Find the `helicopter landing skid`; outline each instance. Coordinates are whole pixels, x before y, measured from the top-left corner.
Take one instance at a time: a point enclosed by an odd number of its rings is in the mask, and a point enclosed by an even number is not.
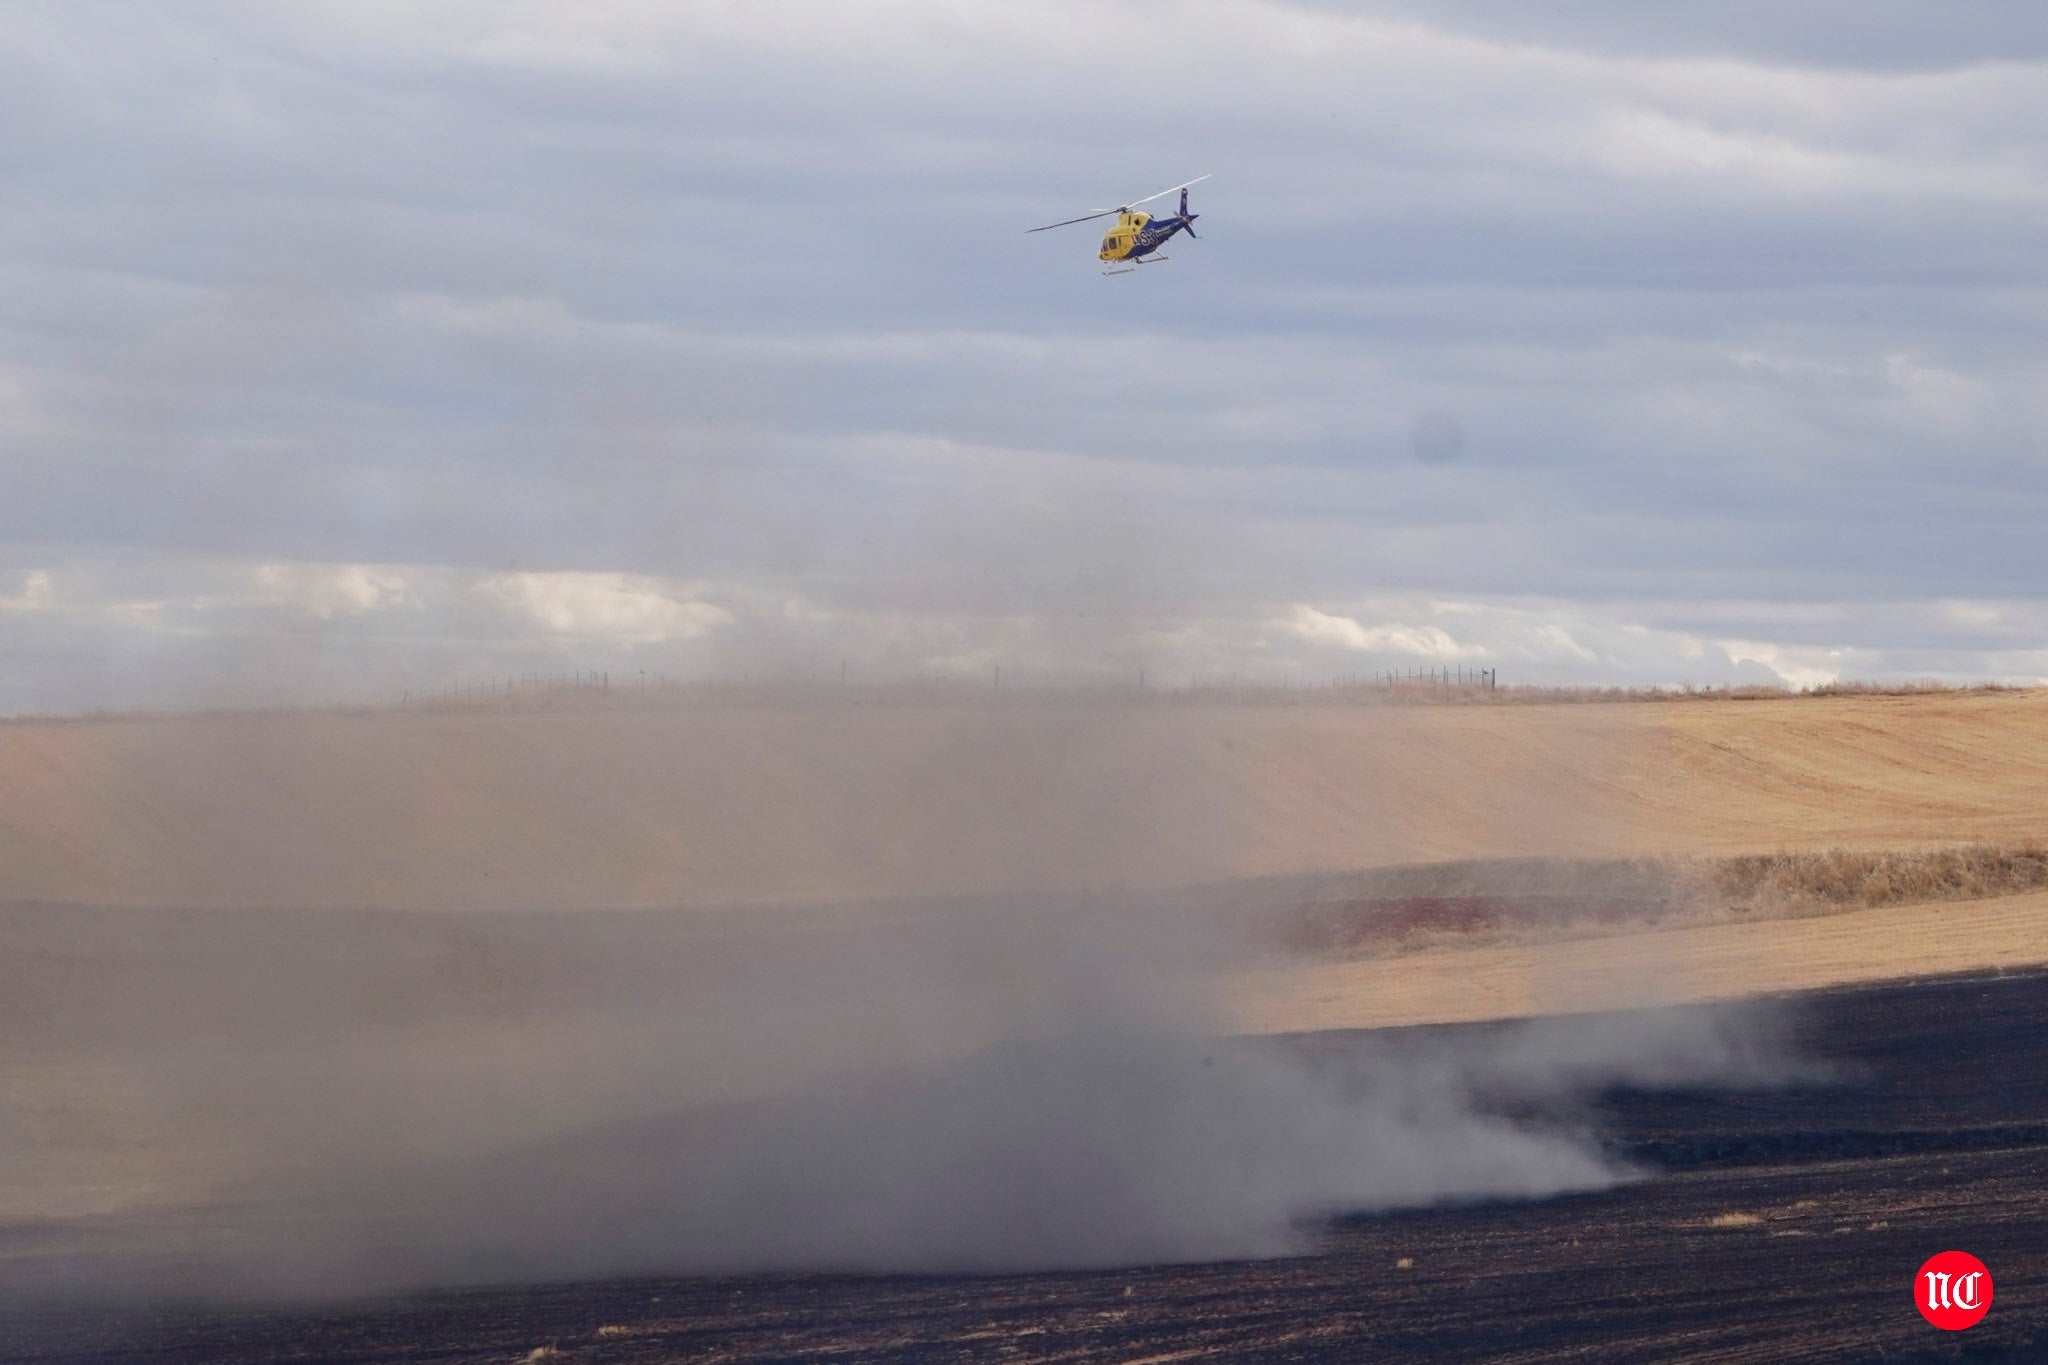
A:
[[[1131,273],[1138,267],[1148,265],[1167,262],[1170,258],[1160,256],[1149,258],[1138,258],[1129,265],[1121,269],[1105,270],[1102,273],[1105,277]]]

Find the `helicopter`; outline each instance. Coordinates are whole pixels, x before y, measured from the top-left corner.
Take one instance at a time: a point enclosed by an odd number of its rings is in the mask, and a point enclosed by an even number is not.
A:
[[[1106,267],[1102,273],[1107,276],[1131,273],[1138,265],[1164,262],[1171,258],[1161,256],[1146,260],[1178,232],[1185,230],[1191,238],[1198,239],[1191,225],[1198,216],[1188,209],[1188,186],[1212,177],[1206,175],[1120,206],[1028,230],[1027,234],[1116,215],[1118,221],[1103,238],[1098,256]],[[1180,196],[1178,215],[1159,219],[1137,210],[1137,206],[1172,194],[1177,190]]]

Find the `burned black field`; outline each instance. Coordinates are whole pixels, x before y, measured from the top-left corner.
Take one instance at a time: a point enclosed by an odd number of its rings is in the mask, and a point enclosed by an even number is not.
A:
[[[1832,1082],[1766,1091],[1611,1093],[1600,1099],[1600,1127],[1616,1150],[1652,1174],[1606,1193],[1338,1219],[1323,1232],[1316,1253],[1284,1260],[989,1277],[757,1276],[504,1287],[292,1307],[17,1301],[0,1309],[0,1356],[23,1361],[654,1361],[1490,1360],[1513,1361],[2048,1361],[2048,973],[2032,972],[1813,993],[1792,1002],[1802,1053],[1834,1068]],[[1976,1329],[1951,1335],[1924,1324],[1909,1300],[1914,1271],[1930,1254],[1953,1247],[1978,1255],[1996,1276],[1996,1306]],[[1302,1049],[1344,1049],[1347,1034],[1290,1039]]]

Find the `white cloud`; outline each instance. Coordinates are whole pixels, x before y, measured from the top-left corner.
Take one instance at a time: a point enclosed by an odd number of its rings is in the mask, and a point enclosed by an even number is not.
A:
[[[1885,365],[1886,379],[1916,413],[1942,423],[1957,424],[1968,422],[1981,413],[1991,400],[1992,390],[1983,381],[1956,371],[1919,362],[1909,354],[1887,355]]]
[[[405,321],[417,321],[451,333],[496,340],[510,339],[560,341],[573,337],[583,323],[559,297],[506,295],[475,299],[461,299],[443,295],[408,295],[393,301],[394,312]]]
[[[1985,628],[1995,627],[2006,621],[2007,611],[2001,604],[1956,600],[1940,604],[1954,620],[1970,627]]]
[[[2035,201],[2048,195],[2048,186],[2028,167],[1999,161],[1929,160],[1863,132],[1864,146],[1850,148],[1813,144],[1778,130],[1717,126],[1707,117],[1673,115],[1657,109],[1634,107],[1600,116],[1586,143],[1596,163],[1617,174],[1739,186],[1810,199],[1847,195],[1940,195],[1990,201]],[[1837,122],[1827,131],[1835,136],[1859,134]],[[1813,85],[1825,86],[1825,78],[1814,78]]]
[[[1613,112],[1599,123],[1590,144],[1595,157],[1608,168],[1628,175],[1739,177],[1780,190],[1823,195],[1847,187],[1881,181],[1882,162],[1804,146],[1781,134],[1717,129],[1697,120],[1678,118],[1653,109],[1634,108]]]
[[[1297,605],[1277,624],[1288,634],[1318,649],[1379,655],[1394,667],[1402,660],[1436,663],[1483,660],[1499,668],[1503,683],[1574,683],[1673,686],[1689,683],[1776,682],[1799,688],[1837,679],[1844,651],[1754,640],[1705,640],[1689,631],[1647,627],[1626,608],[1604,608],[1556,602],[1440,599],[1424,602],[1389,600],[1365,603],[1346,616]],[[1312,659],[1288,659],[1287,667],[1312,676],[1317,671]],[[1435,620],[1456,621],[1460,634],[1451,637]],[[1768,605],[1745,604],[1751,614],[1770,615]],[[1364,624],[1374,620],[1402,620],[1403,624]]]
[[[1754,349],[1743,349],[1731,353],[1729,358],[1742,370],[1765,373],[1791,379],[1828,382],[1853,378],[1856,372],[1851,366],[1807,357],[1771,353]]]
[[[41,407],[32,376],[25,368],[0,364],[0,439],[10,443],[27,441],[47,430],[47,419]]]
[[[1416,627],[1394,623],[1365,626],[1354,618],[1326,613],[1306,604],[1297,604],[1280,625],[1312,643],[1361,652],[1380,652],[1440,661],[1485,658],[1486,650],[1463,646],[1438,626]]]
[[[679,587],[648,576],[597,572],[526,573],[493,574],[479,583],[480,592],[495,597],[549,632],[603,640],[622,645],[648,644],[699,638],[734,621],[733,614],[722,606],[684,596]]]
[[[49,611],[58,607],[53,576],[48,570],[34,570],[25,575],[21,592],[13,596],[0,594],[0,611]]]
[[[1797,688],[1815,687],[1840,680],[1840,671],[1831,658],[1840,651],[1799,651],[1763,642],[1725,639],[1714,642],[1734,663],[1754,662],[1776,674],[1787,685]]]
[[[300,564],[259,564],[251,572],[254,600],[262,605],[284,607],[322,621],[337,616],[359,616],[403,606],[418,607],[420,603],[404,571],[392,567],[364,564]]]
[[[1570,659],[1589,664],[1598,663],[1598,656],[1578,642],[1563,626],[1553,622],[1539,625],[1534,632],[1537,642],[1554,658]]]

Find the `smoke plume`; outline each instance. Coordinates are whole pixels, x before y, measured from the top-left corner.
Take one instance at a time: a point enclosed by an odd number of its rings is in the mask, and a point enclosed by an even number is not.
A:
[[[792,1269],[971,1272],[1279,1256],[1304,1249],[1330,1214],[1599,1188],[1630,1177],[1584,1120],[1584,1100],[1609,1086],[1766,1081],[1783,1067],[1750,1015],[1682,1010],[1625,1022],[1569,1018],[1494,1029],[1288,1039],[1233,1037],[1215,985],[1247,952],[1248,914],[1168,896],[1094,893],[804,914],[428,916],[171,914],[128,918],[116,932],[157,984],[131,1016],[81,1001],[48,1026],[118,1037],[144,1089],[117,1116],[133,1169],[137,1151],[207,1176],[177,1193],[47,1231],[18,1282],[37,1290],[299,1296],[441,1284],[660,1272]]]

